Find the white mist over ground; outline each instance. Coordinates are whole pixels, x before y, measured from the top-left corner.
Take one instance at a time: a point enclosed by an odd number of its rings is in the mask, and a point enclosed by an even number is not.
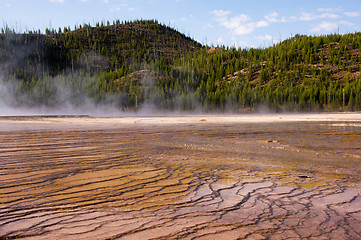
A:
[[[145,102],[140,104],[136,110],[128,110],[124,111],[122,107],[122,96],[115,93],[106,93],[103,100],[97,102],[81,90],[99,81],[95,76],[90,76],[81,72],[73,74],[65,74],[54,77],[50,77],[39,81],[38,89],[30,89],[30,93],[37,99],[41,99],[44,93],[38,91],[43,87],[53,90],[53,95],[49,96],[50,104],[37,105],[29,96],[19,96],[18,90],[20,85],[18,79],[8,79],[5,81],[0,72],[0,116],[67,116],[115,117],[160,117],[185,116],[189,117],[194,116],[242,116],[243,121],[257,122],[263,119],[273,120],[277,119],[281,120],[284,119],[301,121],[310,119],[313,121],[327,121],[330,117],[331,120],[349,118],[361,119],[359,114],[355,113],[324,114],[310,114],[284,113],[280,115],[273,112],[265,106],[258,106],[254,114],[242,114],[236,113],[232,110],[223,112],[203,112],[201,105],[196,100],[192,92],[185,96],[176,94],[173,100],[174,110],[172,111],[161,109],[161,104],[159,98],[160,94],[156,87],[153,76],[150,74],[142,79],[142,84],[151,90],[145,93]],[[189,111],[177,110],[182,108],[183,104],[188,104],[192,106],[194,110]],[[226,118],[227,122],[234,118]]]
[[[56,91],[56,95],[49,97],[56,103],[51,106],[45,105],[40,105],[32,104],[31,99],[26,96],[16,96],[15,92],[19,86],[16,80],[4,82],[0,74],[0,116],[21,116],[44,115],[80,115],[103,116],[121,116],[122,114],[121,110],[112,103],[111,95],[107,96],[107,103],[97,103],[85,94],[80,92],[70,86],[65,86],[61,84],[59,79],[60,77],[48,80],[50,84]],[[76,99],[76,102],[71,102],[75,95]],[[19,104],[19,99],[26,104]],[[61,76],[65,78],[67,77]]]
[[[22,94],[20,94],[22,86],[22,80],[19,79],[3,78],[0,71],[0,116],[22,116],[45,115],[83,115],[109,117],[134,116],[151,116],[203,114],[200,104],[196,100],[193,93],[189,91],[185,96],[174,93],[174,99],[171,100],[174,110],[169,111],[160,98],[161,94],[157,88],[154,78],[151,71],[141,79],[142,83],[147,90],[144,94],[145,101],[137,106],[137,110],[127,109],[126,105],[126,100],[127,96],[122,93],[105,93],[102,97],[102,99],[97,101],[90,96],[90,92],[85,92],[100,83],[96,76],[92,76],[83,71],[66,73],[53,77],[47,75],[44,79],[40,79]],[[184,105],[188,105],[195,110],[189,111],[182,111]],[[96,90],[90,90],[96,94]]]
[[[95,76],[81,76],[80,74],[74,77],[67,75],[62,75],[44,80],[40,83],[53,90],[54,94],[50,98],[51,105],[37,105],[28,95],[20,96],[16,92],[19,87],[19,80],[15,79],[4,81],[0,74],[0,116],[26,116],[49,115],[85,115],[97,117],[111,117],[134,116],[158,116],[181,115],[199,115],[204,114],[199,106],[194,110],[190,111],[175,110],[171,111],[162,109],[153,102],[158,102],[159,93],[154,87],[152,92],[146,94],[146,99],[144,103],[140,104],[136,110],[123,110],[122,106],[121,97],[115,93],[106,93],[103,100],[97,102],[85,93],[80,90],[82,85],[90,85],[98,82]],[[42,98],[44,93],[39,93],[37,90],[29,89],[30,94],[37,99]],[[148,88],[152,88],[155,84],[151,76],[144,78],[150,79],[147,84]],[[174,102],[176,109],[181,109],[181,100]],[[193,98],[193,106],[198,106],[195,102]],[[81,85],[78,90],[76,85]]]
[[[0,116],[22,116],[45,115],[79,115],[100,116],[109,117],[122,116],[122,112],[114,106],[110,105],[97,105],[91,101],[88,102],[80,106],[75,107],[69,103],[65,103],[55,108],[54,107],[40,106],[29,107],[19,106],[13,107],[15,106],[10,106],[4,101],[0,99]]]

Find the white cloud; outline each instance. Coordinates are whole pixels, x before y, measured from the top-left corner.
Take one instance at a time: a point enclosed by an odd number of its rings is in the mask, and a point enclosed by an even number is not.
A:
[[[257,39],[262,40],[269,41],[273,41],[273,37],[271,35],[267,34],[263,36],[258,36]]]
[[[331,8],[318,8],[317,11],[322,12],[330,12],[334,10]]]
[[[111,12],[115,12],[126,11],[131,12],[135,11],[139,9],[139,7],[132,7],[130,6],[126,3],[122,3],[120,4],[116,4],[111,6],[110,11]]]
[[[329,22],[325,21],[324,21],[310,30],[312,31],[310,32],[332,32],[338,29],[339,27],[340,26],[336,23]]]
[[[243,35],[251,33],[257,28],[265,27],[269,26],[270,23],[279,21],[275,18],[278,16],[278,13],[272,13],[264,17],[264,19],[257,21],[252,21],[252,18],[248,15],[244,14],[240,14],[237,16],[233,17],[229,17],[229,16],[231,12],[230,11],[218,10],[214,10],[209,13],[215,16],[215,20],[219,23],[218,24],[232,31],[234,34],[239,35]]]
[[[348,21],[342,20],[344,21],[340,21],[340,24],[350,26],[354,26],[357,24]]]
[[[247,34],[252,33],[255,29],[254,25],[250,24],[246,24],[244,25],[240,25],[236,28],[234,29],[234,33],[236,33],[238,35],[243,35]]]
[[[264,18],[269,22],[278,22],[281,20],[277,19],[279,15],[277,12],[274,12],[270,13],[271,14],[265,16]]]
[[[65,0],[48,0],[51,2],[64,3]]]
[[[349,17],[359,17],[361,15],[360,12],[344,12],[345,15]]]
[[[328,9],[322,9],[323,12],[326,12],[321,14],[316,14],[308,12],[301,12],[301,13],[300,17],[292,17],[292,20],[309,21],[311,21],[319,19],[336,19],[342,17],[338,14],[330,12],[332,10]],[[318,11],[321,11],[319,8]]]
[[[303,12],[301,12],[301,15],[298,19],[302,21],[309,21],[314,20],[318,18],[318,16],[311,13]]]
[[[218,10],[214,10],[210,12],[212,14],[216,16],[217,17],[224,17],[228,15],[229,13],[230,15],[230,11]]]
[[[341,10],[338,8],[318,8],[317,11],[320,12],[338,12]]]
[[[121,11],[125,6],[126,8],[126,4],[121,4],[119,5],[113,5],[110,10],[110,12],[116,12]]]
[[[280,16],[278,12],[272,12],[264,16],[260,19],[256,21],[251,18],[251,16],[244,14],[240,14],[235,16],[231,16],[231,11],[221,10],[214,10],[208,13],[214,16],[214,20],[220,25],[231,31],[234,35],[244,35],[249,34],[253,32],[259,28],[267,27],[274,23],[286,23],[293,22],[306,21],[313,22],[314,26],[311,30],[313,32],[330,32],[334,31],[338,29],[339,25],[346,25],[351,26],[352,23],[343,21],[341,21],[344,15],[348,16],[352,16],[356,17],[361,15],[361,13],[355,12],[344,12],[342,15],[342,9],[334,8],[319,8],[308,12],[304,11],[299,13],[299,15],[289,16]],[[333,20],[338,19],[340,20],[336,23]],[[319,20],[323,20],[321,23],[316,21],[321,21]]]
[[[261,20],[255,23],[256,28],[257,27],[265,27],[269,26],[269,22],[268,22],[264,20]]]
[[[253,31],[254,29],[250,23],[251,18],[247,15],[243,14],[230,18],[228,16],[230,13],[230,11],[218,10],[214,10],[209,13],[214,14],[215,18],[215,19],[218,23],[220,25],[230,30],[239,35],[241,35],[249,33]]]
[[[340,15],[333,13],[325,13],[323,14],[322,14],[318,17],[321,18],[328,18],[333,19],[340,18]]]

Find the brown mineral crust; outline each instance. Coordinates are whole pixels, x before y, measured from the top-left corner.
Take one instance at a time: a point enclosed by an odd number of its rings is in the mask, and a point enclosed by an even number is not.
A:
[[[290,238],[361,239],[361,192],[360,188],[361,166],[361,116],[357,114],[333,114],[295,115],[266,115],[222,116],[95,118],[85,116],[71,117],[44,117],[0,118],[0,236],[4,238],[49,239],[285,239]]]

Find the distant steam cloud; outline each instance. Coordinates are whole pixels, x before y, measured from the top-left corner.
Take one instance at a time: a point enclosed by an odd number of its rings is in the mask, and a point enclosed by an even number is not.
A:
[[[54,78],[38,81],[36,86],[26,93],[22,94],[20,91],[20,82],[14,79],[5,82],[0,75],[0,115],[30,115],[45,114],[76,115],[109,116],[120,116],[121,114],[118,106],[121,105],[120,98],[114,94],[108,94],[102,99],[97,102],[86,93],[82,92],[79,87],[76,87],[75,84],[69,83],[72,79],[77,85],[92,84],[96,81],[96,77],[86,76],[77,76],[75,81],[71,75],[62,75]],[[39,105],[37,102],[42,99],[45,102]],[[51,96],[48,96],[49,92],[51,92]]]
[[[80,58],[72,65],[72,69],[64,70],[66,72],[52,77],[50,67],[42,62],[42,54],[38,44],[29,40],[25,45],[18,45],[15,43],[23,41],[22,35],[7,33],[2,40],[2,47],[11,53],[10,57],[4,56],[0,65],[0,115],[23,115],[46,114],[73,114],[77,115],[82,114],[90,115],[119,116],[121,113],[120,109],[122,105],[123,96],[119,93],[99,93],[101,88],[101,82],[98,75],[92,73],[98,68],[107,68],[108,63],[105,57],[89,52]]]

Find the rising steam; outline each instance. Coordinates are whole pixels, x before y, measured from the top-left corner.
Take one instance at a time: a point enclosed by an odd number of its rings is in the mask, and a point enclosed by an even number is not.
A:
[[[1,43],[3,48],[10,51],[9,57],[0,59],[0,96],[0,115],[80,115],[103,116],[144,115],[162,115],[169,114],[166,110],[178,114],[184,111],[199,114],[202,108],[196,95],[191,89],[168,89],[167,94],[161,87],[151,66],[142,66],[143,70],[139,70],[147,73],[140,79],[141,97],[135,97],[135,107],[129,109],[127,105],[130,95],[124,92],[114,91],[115,92],[105,91],[106,85],[100,75],[95,73],[94,68],[99,67],[106,69],[108,64],[107,59],[103,56],[92,53],[87,53],[73,63],[70,69],[66,69],[60,73],[52,71],[51,67],[43,63],[41,45],[36,42],[26,41],[25,45],[18,44],[24,42],[23,36],[9,33],[3,38]],[[13,74],[19,69],[26,69],[27,78]],[[188,67],[185,74],[189,76],[192,82],[193,73]],[[29,81],[29,76],[33,77]]]

